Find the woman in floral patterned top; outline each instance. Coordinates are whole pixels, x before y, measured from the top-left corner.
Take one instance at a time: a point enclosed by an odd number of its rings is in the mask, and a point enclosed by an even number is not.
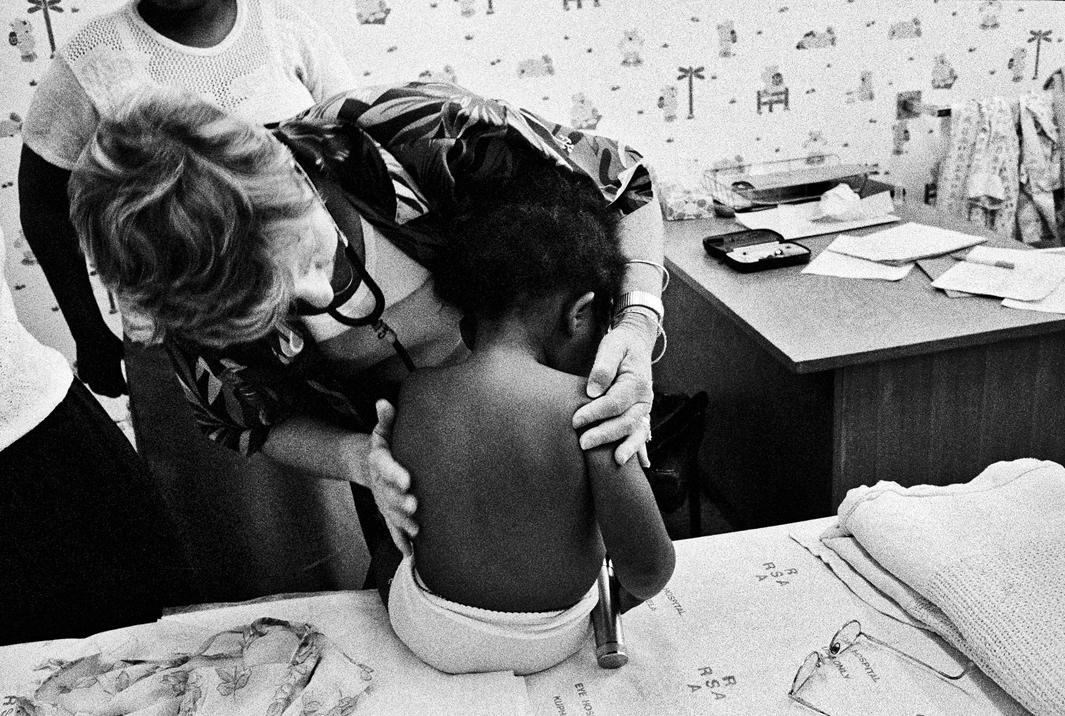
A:
[[[434,257],[449,249],[437,222],[471,186],[489,184],[520,170],[526,162],[546,161],[592,177],[606,201],[622,213],[618,239],[628,262],[621,292],[642,297],[622,309],[600,347],[587,387],[593,401],[573,416],[585,449],[620,440],[615,456],[621,464],[637,453],[644,462],[651,400],[651,354],[660,323],[661,220],[641,155],[611,140],[570,130],[501,101],[486,100],[454,85],[415,83],[340,93],[269,132],[227,116],[190,95],[151,94],[132,101],[115,121],[105,121],[71,175],[72,219],[102,279],[121,301],[124,314],[142,316],[166,346],[202,429],[213,439],[246,454],[260,450],[277,460],[371,488],[394,539],[405,552],[417,528],[407,472],[391,458],[388,442],[395,388],[411,365],[436,365],[464,358],[457,313],[434,296],[430,272]]]

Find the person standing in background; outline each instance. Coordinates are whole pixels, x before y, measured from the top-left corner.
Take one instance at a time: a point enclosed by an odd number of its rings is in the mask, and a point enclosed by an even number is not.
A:
[[[116,425],[71,371],[62,354],[37,342],[19,321],[4,273],[6,251],[0,231],[0,615],[0,644],[80,636],[158,618],[163,607],[184,603],[189,597],[185,581],[189,576],[145,464]]]
[[[137,345],[136,316],[124,315],[126,345],[107,328],[93,295],[85,263],[70,222],[66,187],[72,165],[91,139],[101,116],[108,116],[128,93],[147,84],[177,86],[199,95],[235,116],[261,124],[278,122],[355,83],[349,69],[326,33],[301,11],[282,0],[133,0],[119,10],[87,22],[58,52],[37,89],[23,127],[24,146],[18,175],[22,228],[44,271],[76,343],[78,377],[100,395],[117,396],[128,390],[137,449],[147,461],[180,532],[201,600],[228,601],[287,591],[359,588],[366,561],[349,486],[280,468],[261,455],[251,460],[213,444],[199,432],[162,348]]]

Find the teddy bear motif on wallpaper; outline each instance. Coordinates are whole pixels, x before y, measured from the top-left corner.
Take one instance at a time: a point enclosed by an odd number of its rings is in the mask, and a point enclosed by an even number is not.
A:
[[[356,18],[360,24],[371,25],[375,24],[384,25],[391,10],[384,0],[355,0]]]
[[[36,41],[34,37],[32,25],[26,20],[21,18],[17,18],[10,22],[9,44],[17,48],[23,62],[32,62],[37,59],[36,46]]]
[[[618,45],[623,57],[621,62],[622,66],[630,67],[634,67],[642,65],[643,61],[640,53],[645,42],[640,32],[636,28],[625,32]]]

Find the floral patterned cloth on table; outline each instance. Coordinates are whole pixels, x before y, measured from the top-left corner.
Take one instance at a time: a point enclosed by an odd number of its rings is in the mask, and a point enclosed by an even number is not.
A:
[[[126,654],[117,661],[99,653],[73,661],[52,663],[53,672],[30,697],[9,696],[0,701],[0,716],[94,716],[98,715],[165,716],[261,714],[265,716],[345,716],[356,713],[360,696],[371,686],[373,668],[352,661],[336,645],[310,625],[266,618],[213,635],[194,653],[139,660]]]

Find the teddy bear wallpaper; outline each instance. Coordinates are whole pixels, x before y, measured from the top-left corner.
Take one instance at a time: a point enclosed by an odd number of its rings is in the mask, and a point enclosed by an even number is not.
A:
[[[1065,64],[1065,3],[1032,0],[906,0],[894,3],[855,0],[522,0],[289,0],[305,9],[337,41],[359,83],[373,84],[425,79],[452,81],[488,96],[502,97],[560,123],[617,137],[642,151],[661,179],[680,186],[699,182],[705,170],[732,164],[796,158],[877,164],[881,181],[904,187],[910,200],[920,200],[941,155],[947,121],[924,115],[900,117],[896,103],[901,92],[934,106],[989,96],[1015,97],[1041,89],[1048,75]],[[21,124],[34,89],[55,50],[86,20],[121,6],[113,0],[0,0],[0,17],[9,37],[0,59],[0,219],[8,249],[8,274],[23,321],[44,341],[70,353],[71,344],[42,274],[20,236],[16,185]]]

